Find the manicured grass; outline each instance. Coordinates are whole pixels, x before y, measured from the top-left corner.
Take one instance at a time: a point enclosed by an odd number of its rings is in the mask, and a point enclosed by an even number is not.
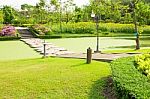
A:
[[[48,58],[44,59],[40,59],[20,60],[16,61],[0,62],[0,98],[13,99],[38,99],[36,98],[43,99],[102,99],[104,98],[101,93],[102,93],[103,87],[105,85],[105,81],[104,78],[110,75],[111,75],[110,69],[108,65],[110,65],[108,63],[93,61],[92,64],[85,64],[85,60],[70,59],[54,58]]]
[[[14,60],[19,59],[34,58],[40,57],[42,56],[37,53],[27,45],[20,41],[0,41],[0,60]]]

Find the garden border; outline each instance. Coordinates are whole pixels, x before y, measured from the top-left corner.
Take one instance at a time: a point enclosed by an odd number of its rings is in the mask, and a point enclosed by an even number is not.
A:
[[[133,57],[130,57],[126,58],[121,58],[116,60],[111,63],[112,73],[114,83],[116,91],[118,92],[118,96],[122,99],[146,99],[150,98],[150,83],[148,78],[144,75],[139,72],[134,65],[135,65],[135,58]]]

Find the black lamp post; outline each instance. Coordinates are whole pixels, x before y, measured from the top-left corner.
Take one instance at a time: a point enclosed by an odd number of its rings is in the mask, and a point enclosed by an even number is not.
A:
[[[101,51],[99,49],[99,34],[98,30],[99,26],[99,17],[96,13],[95,15],[92,11],[91,17],[94,18],[96,25],[97,38],[96,47],[96,51],[93,52],[97,53],[101,53]]]

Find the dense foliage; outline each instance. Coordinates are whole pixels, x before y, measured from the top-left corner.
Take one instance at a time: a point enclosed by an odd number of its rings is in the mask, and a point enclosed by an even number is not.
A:
[[[67,0],[64,2],[60,2],[57,0],[51,0],[50,3],[46,2],[43,0],[39,0],[39,3],[36,4],[36,6],[25,4],[21,5],[21,10],[19,11],[15,10],[12,8],[8,6],[6,6],[3,8],[4,18],[4,23],[9,22],[9,23],[18,24],[26,24],[45,23],[51,23],[66,22],[66,24],[69,22],[83,22],[92,21],[91,14],[92,12],[99,16],[99,19],[104,22],[127,23],[133,23],[134,19],[133,11],[135,12],[139,25],[141,24],[145,24],[149,25],[150,23],[150,2],[148,2],[145,0],[99,0],[97,1],[93,0],[89,0],[90,2],[90,4],[85,6],[79,7],[74,4],[74,0]],[[134,9],[133,7],[131,4],[135,5],[134,6]]]
[[[51,32],[50,28],[48,28],[42,25],[38,24],[37,25],[33,25],[32,28],[34,28],[35,31],[40,35],[50,35],[51,33]]]
[[[143,73],[149,77],[150,77],[150,54],[143,54],[145,55],[140,55],[135,57],[136,66],[139,71]]]
[[[124,58],[118,59],[114,61],[111,63],[112,73],[113,78],[116,90],[117,90],[118,94],[121,97],[118,99],[149,99],[150,97],[150,85],[149,80],[146,76],[142,74],[135,68],[134,63],[135,60],[134,57],[130,57],[128,58]]]
[[[4,23],[9,23],[9,24],[13,23],[14,17],[15,17],[13,12],[13,8],[12,8],[9,6],[4,6],[3,11],[3,15]]]
[[[71,34],[84,34],[82,33],[89,34],[95,34],[96,32],[95,23],[89,22],[80,22],[76,23],[69,23],[67,24],[63,23],[62,27],[62,31],[60,31],[60,29],[59,24],[55,24],[51,26],[47,24],[45,25],[35,25],[31,27],[33,28],[40,34],[47,34],[45,35],[57,34],[61,32],[64,34],[66,33]],[[125,24],[109,23],[99,23],[99,32],[100,34],[104,34],[108,35],[110,33],[127,33],[132,35],[136,35],[134,33],[134,27],[133,29],[134,25],[132,24]],[[139,33],[144,33],[142,34],[150,33],[150,26],[146,26],[142,27],[143,26],[139,27]],[[48,32],[45,33],[45,31],[50,31]],[[41,33],[39,32],[43,32],[44,33]],[[45,27],[45,30],[42,30],[44,29]],[[41,29],[42,27],[43,29]]]
[[[4,23],[3,22],[3,12],[4,11],[0,10],[0,24]]]
[[[76,23],[72,23],[64,24],[62,26],[62,33],[66,33],[77,34],[89,33],[90,34],[94,33],[95,29],[95,24],[94,24],[91,22],[80,22]],[[52,27],[52,31],[55,33],[59,33],[60,31],[59,25],[55,24],[57,25],[53,25]]]

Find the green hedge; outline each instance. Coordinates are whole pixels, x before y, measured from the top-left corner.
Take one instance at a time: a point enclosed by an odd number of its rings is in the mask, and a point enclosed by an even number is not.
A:
[[[79,22],[77,23],[72,23],[64,24],[63,22],[62,27],[62,33],[78,34],[85,34],[83,33],[87,34],[86,33],[92,34],[96,33],[96,26],[94,22]],[[105,32],[120,33],[133,34],[134,36],[134,25],[132,24],[127,24],[111,23],[99,23],[99,32]],[[52,32],[56,33],[60,32],[60,28],[59,24],[56,24],[51,26],[47,25],[46,26],[52,29]],[[146,26],[142,27],[143,26],[139,27],[138,26],[139,30],[142,30],[144,34],[145,33],[150,34],[150,26]]]
[[[94,34],[96,31],[95,26],[96,25],[90,22],[80,22],[78,23],[69,23],[67,24],[63,23],[62,26],[62,33],[78,34],[88,34],[86,33],[90,34]],[[54,26],[50,27],[52,30],[52,32],[57,33],[61,32],[60,31],[60,27],[59,24],[55,24],[57,25],[52,25]]]
[[[111,63],[112,73],[114,83],[116,91],[117,91],[119,96],[120,96],[120,99],[150,99],[150,84],[149,80],[146,76],[142,74],[136,69],[134,65],[135,63],[135,58],[133,57],[127,57],[129,58],[124,58],[118,59],[114,61]]]
[[[4,41],[13,40],[18,40],[22,38],[20,37],[0,37],[0,41]]]

